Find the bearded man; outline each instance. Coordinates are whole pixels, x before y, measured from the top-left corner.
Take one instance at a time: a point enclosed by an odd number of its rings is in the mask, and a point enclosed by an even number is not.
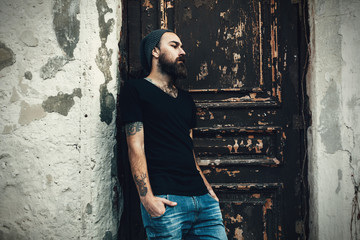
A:
[[[190,94],[174,85],[176,81],[187,77],[187,70],[185,64],[185,53],[180,39],[172,30],[160,29],[152,32],[143,39],[141,43],[140,53],[142,66],[149,74],[144,79],[132,80],[127,81],[121,92],[121,103],[122,121],[125,127],[131,171],[140,196],[142,217],[148,239],[227,239],[219,206],[219,201],[212,188],[201,171],[194,157],[192,137],[192,130],[196,125],[196,107]]]

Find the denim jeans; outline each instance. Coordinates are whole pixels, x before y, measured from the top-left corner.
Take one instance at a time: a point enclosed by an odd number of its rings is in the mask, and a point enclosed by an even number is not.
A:
[[[210,239],[215,240],[226,240],[227,238],[219,206],[219,203],[208,194],[198,196],[189,196],[167,195],[158,195],[158,197],[165,198],[171,201],[177,202],[177,205],[173,207],[169,206],[166,206],[166,210],[164,214],[158,217],[151,217],[141,203],[141,207],[142,217],[145,229],[149,240],[156,239],[186,240],[197,239],[206,240]]]

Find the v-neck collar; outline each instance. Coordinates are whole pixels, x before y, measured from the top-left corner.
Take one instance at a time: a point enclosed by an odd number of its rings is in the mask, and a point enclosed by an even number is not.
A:
[[[145,77],[144,80],[145,80],[158,89],[163,93],[170,97],[170,98],[174,99],[178,99],[180,94],[180,92],[178,88],[177,89],[178,92],[177,97],[174,97],[169,94],[156,85],[150,78]]]

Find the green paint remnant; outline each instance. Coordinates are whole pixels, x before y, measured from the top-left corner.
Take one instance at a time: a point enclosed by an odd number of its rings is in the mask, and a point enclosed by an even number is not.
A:
[[[86,206],[86,213],[88,214],[92,214],[92,206],[89,202]]]
[[[113,18],[109,19],[106,23],[105,19],[105,15],[108,13],[112,13],[114,11],[107,5],[106,0],[97,0],[96,3],[97,8],[99,15],[99,19],[98,19],[100,30],[100,38],[103,46],[107,41],[107,38],[113,29],[114,24],[115,22]]]
[[[115,100],[113,94],[108,92],[107,85],[112,79],[110,68],[112,64],[111,58],[113,51],[112,49],[108,49],[106,46],[107,39],[111,32],[112,32],[115,20],[112,18],[105,22],[105,15],[108,13],[112,13],[113,11],[107,4],[105,0],[96,0],[96,4],[99,16],[98,20],[100,31],[99,33],[101,42],[101,46],[98,50],[98,54],[96,57],[96,63],[101,72],[104,74],[105,79],[105,83],[100,86],[100,117],[101,121],[107,123],[108,125],[112,122],[113,116],[113,112],[115,109]]]
[[[49,59],[48,61],[41,69],[40,77],[44,79],[44,80],[47,79],[55,77],[56,73],[61,70],[64,65],[68,63],[68,59],[66,57],[62,56],[56,56],[54,57]]]
[[[44,111],[43,107],[39,104],[34,105],[30,105],[24,101],[22,101],[20,107],[21,105],[20,116],[18,122],[21,125],[26,125],[35,120],[38,120],[46,116],[46,114]]]
[[[100,89],[100,109],[101,107],[100,114],[100,118],[101,120],[109,125],[112,121],[113,116],[112,114],[115,109],[115,100],[113,94],[108,92],[107,85],[105,84],[101,84]]]
[[[15,56],[13,52],[10,48],[6,47],[4,43],[0,42],[0,71],[4,68],[8,66],[10,66],[14,64],[15,62]]]
[[[0,154],[0,161],[2,159],[11,158],[11,155],[7,153],[2,153],[4,154]],[[2,239],[1,237],[0,239]]]
[[[55,0],[53,8],[53,24],[56,35],[57,40],[60,46],[65,53],[68,58],[73,58],[73,53],[79,40],[80,22],[77,18],[77,16],[80,12],[79,4],[79,0]]]
[[[111,56],[113,52],[111,48],[109,51],[106,47],[104,48],[102,47],[98,49],[98,55],[96,56],[96,60],[95,60],[98,67],[104,75],[105,77],[105,81],[106,85],[110,80],[111,82],[112,78],[110,70],[110,66],[112,65]]]
[[[25,79],[30,80],[32,80],[32,73],[30,71],[26,71],[24,75]]]
[[[79,88],[75,88],[72,94],[64,94],[60,91],[57,96],[51,96],[46,100],[42,103],[42,107],[43,107],[45,111],[50,113],[52,112],[56,112],[62,115],[67,116],[69,111],[75,103],[74,98],[75,96],[79,98],[83,97],[82,96],[81,89]]]

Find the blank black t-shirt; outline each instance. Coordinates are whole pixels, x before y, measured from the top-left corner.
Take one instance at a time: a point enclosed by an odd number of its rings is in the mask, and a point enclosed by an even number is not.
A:
[[[151,187],[155,195],[166,194],[184,195],[187,196],[206,194],[207,190],[201,177],[196,167],[193,155],[193,143],[189,134],[190,130],[196,126],[196,110],[194,102],[190,94],[184,90],[178,89],[178,96],[175,98],[169,95],[155,85],[144,79],[128,80],[121,91],[121,96],[120,100],[121,108],[121,118],[123,124],[134,122],[142,122],[144,130],[144,139],[145,153]]]

